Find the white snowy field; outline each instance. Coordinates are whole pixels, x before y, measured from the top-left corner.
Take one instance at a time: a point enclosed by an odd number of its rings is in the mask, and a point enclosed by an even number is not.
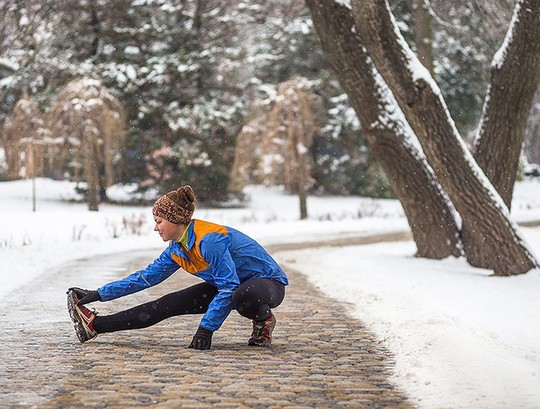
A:
[[[439,261],[414,258],[415,247],[412,241],[326,249],[322,252],[316,249],[277,253],[278,260],[303,273],[327,295],[352,304],[351,313],[367,324],[396,358],[395,381],[420,408],[540,408],[540,270],[535,270],[523,275],[504,278],[491,276],[489,271],[470,267],[464,260],[451,258]],[[99,212],[88,212],[85,205],[64,201],[75,197],[72,183],[37,179],[37,212],[32,212],[32,187],[30,181],[0,182],[0,298],[20,287],[40,274],[74,259],[130,250],[156,248],[156,257],[165,245],[153,230],[150,207],[101,205]],[[297,197],[285,195],[278,189],[252,187],[247,190],[252,200],[246,209],[198,209],[195,217],[229,225],[244,231],[264,244],[307,241],[409,229],[398,201],[346,197],[309,198],[308,202],[309,220],[299,221]],[[540,219],[540,180],[517,183],[512,216],[518,221]],[[534,251],[540,256],[540,229],[522,228],[523,234]],[[144,218],[139,234],[129,228]],[[118,199],[127,194],[124,189],[113,192]]]

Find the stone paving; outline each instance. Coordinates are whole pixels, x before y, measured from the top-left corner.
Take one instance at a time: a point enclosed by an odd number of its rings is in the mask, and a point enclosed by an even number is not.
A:
[[[246,346],[252,323],[233,312],[219,331],[214,334],[212,349],[208,351],[197,351],[187,348],[201,316],[185,316],[169,319],[151,328],[102,335],[83,345],[78,342],[65,307],[65,288],[74,285],[84,285],[90,275],[106,266],[110,273],[106,281],[122,277],[134,269],[144,267],[158,252],[139,254],[137,260],[127,261],[134,256],[125,254],[99,258],[99,263],[94,259],[81,260],[44,275],[0,301],[0,408],[25,407],[52,408],[90,407],[101,408],[149,407],[162,408],[408,408],[413,405],[389,380],[393,365],[390,354],[361,323],[348,315],[347,306],[324,296],[299,273],[287,269],[290,281],[285,301],[275,312],[278,321],[272,347],[262,348]],[[92,304],[104,315],[159,297],[168,292],[199,281],[180,270],[159,286],[115,301]]]

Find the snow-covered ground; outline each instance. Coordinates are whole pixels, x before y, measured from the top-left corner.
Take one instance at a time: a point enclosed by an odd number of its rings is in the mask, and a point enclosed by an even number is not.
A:
[[[540,271],[536,270],[520,276],[504,278],[490,276],[490,271],[472,268],[464,260],[451,258],[438,262],[414,258],[414,243],[404,242],[327,249],[323,252],[312,250],[277,253],[279,260],[304,273],[329,296],[352,303],[352,313],[367,324],[396,356],[395,382],[410,394],[411,399],[422,408],[540,408]],[[74,259],[129,250],[155,248],[157,255],[164,245],[153,229],[150,207],[101,205],[99,212],[88,212],[85,205],[66,201],[75,198],[73,183],[37,179],[37,212],[32,212],[32,187],[30,181],[0,182],[0,298],[44,272]],[[401,207],[397,201],[346,197],[310,198],[308,202],[309,220],[298,221],[298,199],[277,189],[252,187],[247,190],[252,200],[246,209],[198,209],[194,217],[234,226],[266,244],[304,241],[408,229]],[[512,216],[518,221],[540,219],[540,181],[527,181],[517,184]],[[524,235],[535,252],[540,256],[540,229],[522,228]],[[114,191],[119,200],[125,191]]]

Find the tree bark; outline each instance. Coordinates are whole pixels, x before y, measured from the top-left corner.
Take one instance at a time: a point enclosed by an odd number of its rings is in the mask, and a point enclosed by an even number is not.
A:
[[[474,155],[477,162],[503,199],[510,210],[513,190],[529,114],[540,79],[540,0],[521,0],[516,3],[513,18],[504,43],[493,59],[491,71],[491,80],[484,105],[483,114],[477,132]]]
[[[113,151],[112,141],[113,137],[112,132],[114,128],[109,124],[103,128],[102,134],[102,138],[103,144],[100,148],[100,152],[102,149],[102,158],[104,169],[104,179],[102,184],[105,189],[111,186],[115,183],[114,175],[113,156],[114,152]],[[109,121],[108,115],[104,115],[104,121]]]
[[[91,131],[84,135],[84,144],[86,145],[83,153],[84,171],[87,184],[87,189],[86,198],[88,205],[88,211],[98,211],[99,209],[100,198],[99,175],[99,156],[98,154],[99,150],[97,138]]]
[[[456,256],[460,255],[458,229],[449,200],[440,187],[427,163],[423,154],[414,143],[416,137],[400,116],[400,110],[384,82],[377,72],[358,37],[350,9],[335,2],[327,1],[307,0],[306,2],[312,13],[314,24],[326,54],[363,125],[364,133],[371,151],[379,161],[406,213],[417,248],[417,256],[439,259],[452,255]]]
[[[2,145],[4,150],[7,169],[6,176],[7,180],[15,180],[20,178],[20,143],[15,139],[14,135],[16,131],[12,122],[8,119],[5,123],[2,132]]]
[[[420,63],[400,34],[393,19],[387,1],[373,0],[351,0],[353,14],[362,41],[380,73],[392,90],[409,123],[421,142],[425,154],[438,179],[462,218],[464,227],[470,235],[462,238],[467,259],[472,265],[492,269],[496,275],[510,275],[524,273],[537,266],[537,261],[518,232],[517,227],[510,219],[508,210],[491,184],[474,160],[457,131],[447,109],[439,89],[425,68]]]

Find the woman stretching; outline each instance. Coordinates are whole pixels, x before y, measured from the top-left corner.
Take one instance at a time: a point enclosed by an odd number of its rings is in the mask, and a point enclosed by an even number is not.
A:
[[[155,229],[164,241],[169,241],[169,245],[162,254],[144,269],[135,272],[123,279],[109,283],[95,290],[87,290],[76,287],[69,288],[67,299],[69,313],[81,344],[103,333],[149,327],[169,317],[186,314],[204,314],[189,346],[196,349],[210,349],[212,333],[218,330],[233,308],[241,315],[253,321],[253,331],[248,341],[249,346],[270,346],[276,319],[271,309],[280,305],[283,300],[288,282],[286,275],[276,262],[255,240],[232,228],[193,218],[195,196],[192,187],[185,185],[162,196],[154,204],[152,210],[155,223]],[[96,301],[108,301],[140,291],[160,283],[181,267],[189,273],[201,278],[203,282],[181,290],[170,293],[158,299],[112,315],[100,316],[83,305]]]

